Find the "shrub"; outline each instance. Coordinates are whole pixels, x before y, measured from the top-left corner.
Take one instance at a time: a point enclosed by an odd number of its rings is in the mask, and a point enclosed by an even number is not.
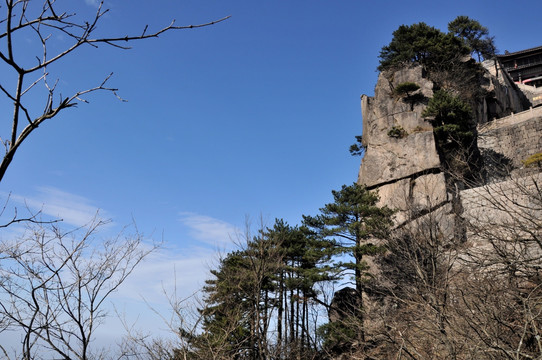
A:
[[[434,131],[438,135],[438,139],[444,144],[452,140],[459,145],[464,145],[472,140],[473,134],[472,128],[473,126],[473,120],[471,107],[457,96],[455,96],[444,90],[439,90],[434,93],[434,97],[430,99],[427,106],[422,113],[422,117],[428,119],[434,127]]]
[[[387,135],[390,137],[399,139],[402,138],[406,137],[408,134],[401,126],[394,126],[388,131]]]
[[[401,97],[409,97],[413,94],[412,93],[420,89],[420,87],[417,83],[411,82],[404,82],[399,84],[398,84],[393,91],[397,95]]]
[[[361,135],[357,135],[356,137],[355,135],[356,141],[356,143],[352,144],[349,149],[350,154],[353,156],[363,156],[365,152],[366,149],[362,142],[362,137]]]
[[[424,127],[418,125],[418,126],[415,127],[412,132],[414,133],[418,133],[428,131],[428,129],[422,128]]]
[[[526,159],[522,161],[525,167],[542,167],[542,152],[540,152],[530,156]]]
[[[419,84],[412,82],[404,82],[397,85],[393,91],[394,94],[402,98],[404,102],[410,104],[410,110],[413,111],[415,104],[423,102],[427,98],[421,93],[416,93],[420,88]]]

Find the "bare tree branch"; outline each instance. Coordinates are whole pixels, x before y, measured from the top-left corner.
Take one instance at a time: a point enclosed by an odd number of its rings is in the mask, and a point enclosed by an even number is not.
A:
[[[103,8],[104,2],[100,2],[95,13],[88,20],[79,19],[76,13],[61,12],[56,10],[56,1],[50,0],[43,0],[40,7],[39,2],[27,0],[5,0],[5,16],[0,22],[5,24],[5,31],[0,34],[0,41],[4,41],[5,51],[0,51],[0,58],[13,72],[18,77],[14,93],[7,90],[8,86],[0,81],[0,90],[7,98],[13,102],[13,113],[11,119],[11,131],[9,136],[1,136],[10,141],[3,141],[6,150],[0,165],[0,183],[3,178],[19,147],[40,124],[55,117],[65,109],[75,106],[77,102],[89,102],[83,96],[96,91],[107,91],[113,93],[119,100],[123,100],[117,93],[117,89],[105,85],[111,76],[107,76],[103,82],[96,87],[77,91],[70,96],[62,97],[57,106],[53,104],[56,86],[49,86],[47,80],[48,73],[47,69],[51,64],[59,62],[64,58],[74,53],[76,49],[86,44],[96,48],[100,44],[104,44],[122,49],[130,49],[127,43],[135,41],[159,37],[163,33],[176,30],[194,29],[213,25],[226,20],[229,16],[213,21],[201,24],[182,26],[176,25],[174,19],[170,24],[155,31],[148,31],[149,26],[145,25],[141,33],[121,36],[93,37],[101,18],[110,11]],[[17,59],[15,49],[20,46],[15,40],[15,34],[37,37],[42,48],[40,56],[36,56],[37,64],[27,67],[25,61]],[[29,106],[25,102],[26,96],[34,90],[42,82],[48,92],[43,113],[32,114]],[[49,54],[49,42],[54,40],[53,34],[61,34],[67,36],[72,41],[70,45],[54,54]],[[43,74],[29,83],[26,82],[28,77],[40,70]],[[29,124],[21,129],[20,119],[22,115]],[[28,17],[34,13],[38,14],[34,17]]]
[[[114,238],[101,241],[97,240],[98,232],[108,222],[96,219],[85,227],[64,232],[53,224],[46,226],[42,224],[27,227],[27,231],[18,239],[1,243],[2,265],[0,269],[0,288],[4,294],[0,301],[0,318],[8,320],[2,331],[14,330],[22,331],[24,340],[21,345],[21,358],[25,360],[33,359],[44,351],[52,351],[63,358],[78,359],[88,359],[90,355],[89,347],[95,330],[104,320],[107,315],[104,305],[107,298],[118,289],[139,263],[150,253],[155,250],[157,245],[144,245],[142,235],[126,236],[122,233]]]

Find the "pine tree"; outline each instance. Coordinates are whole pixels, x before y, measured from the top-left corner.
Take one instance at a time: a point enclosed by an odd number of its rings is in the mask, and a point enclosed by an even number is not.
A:
[[[309,324],[309,303],[319,295],[315,288],[316,284],[325,281],[332,281],[334,277],[334,269],[329,265],[334,244],[328,240],[323,239],[306,227],[290,226],[281,219],[276,219],[273,229],[267,229],[266,236],[280,244],[282,257],[282,265],[275,276],[276,285],[275,287],[277,303],[277,348],[284,354],[290,354],[294,352],[299,355],[311,351],[316,351],[316,342],[314,338],[314,331],[311,331]]]
[[[203,332],[191,339],[191,344],[200,359],[210,352],[219,353],[226,358],[249,359],[269,359],[279,354],[284,358],[309,358],[318,351],[318,342],[315,338],[316,334],[316,324],[311,328],[310,306],[319,294],[315,285],[321,282],[334,280],[335,272],[330,263],[332,253],[336,246],[334,242],[323,238],[306,227],[291,226],[278,218],[272,228],[261,229],[255,237],[247,236],[247,241],[243,249],[228,254],[221,260],[218,268],[210,271],[214,278],[207,280],[204,289],[204,307],[200,311],[203,318]]]
[[[450,60],[469,54],[469,48],[458,38],[451,34],[446,34],[433,27],[422,22],[417,24],[407,25],[401,25],[397,30],[393,32],[393,37],[391,42],[382,48],[379,56],[380,60],[379,71],[384,71],[390,69],[394,69],[416,63],[420,64],[428,70],[435,68],[440,68],[444,64],[450,63]]]
[[[320,210],[320,214],[314,217],[310,216],[303,216],[305,225],[319,233],[323,238],[334,239],[337,245],[336,251],[337,255],[347,254],[352,256],[354,261],[344,261],[337,264],[341,269],[354,271],[354,279],[361,306],[363,307],[363,295],[365,291],[365,283],[370,276],[369,267],[363,257],[379,255],[386,250],[383,246],[375,244],[374,240],[387,238],[392,222],[391,217],[393,211],[386,207],[380,207],[376,205],[379,199],[377,194],[362,186],[355,183],[349,186],[343,185],[340,191],[332,191],[334,202],[327,204]],[[361,323],[363,323],[363,308],[357,315]],[[360,335],[360,341],[365,341],[363,328]]]
[[[215,353],[220,353],[226,358],[234,358],[245,349],[249,349],[251,340],[251,324],[250,320],[253,314],[253,309],[249,295],[254,285],[254,278],[250,272],[250,265],[243,251],[236,251],[229,254],[220,261],[219,268],[210,272],[215,277],[207,281],[203,290],[205,294],[205,307],[200,310],[203,320],[203,333],[193,339],[193,346],[200,353],[202,359],[209,349]]]
[[[480,61],[482,56],[485,59],[489,59],[495,55],[496,48],[494,42],[494,38],[489,36],[489,32],[487,28],[481,25],[477,20],[471,19],[467,16],[459,16],[448,24],[448,31],[460,38],[464,41],[465,45],[469,47],[471,51],[478,55],[478,61]]]

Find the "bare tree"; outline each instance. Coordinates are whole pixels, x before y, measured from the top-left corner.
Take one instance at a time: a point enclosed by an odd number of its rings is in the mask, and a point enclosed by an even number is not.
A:
[[[456,341],[451,316],[453,304],[452,290],[454,280],[460,270],[453,266],[457,259],[458,248],[461,248],[461,240],[454,237],[452,229],[453,223],[449,216],[450,206],[444,206],[422,216],[418,215],[414,206],[409,214],[410,221],[394,231],[387,244],[388,254],[379,260],[380,272],[373,283],[375,309],[372,313],[372,337],[379,346],[372,349],[372,355],[381,358],[385,356],[412,359],[456,359],[460,350]]]
[[[173,293],[167,293],[164,289],[164,296],[169,301],[170,312],[165,315],[161,313],[155,308],[149,305],[149,308],[161,318],[165,327],[170,331],[171,336],[165,337],[143,331],[123,320],[124,326],[127,334],[122,341],[118,358],[129,360],[160,360],[164,359],[179,360],[228,360],[232,358],[232,346],[231,339],[239,329],[235,322],[237,319],[241,319],[244,315],[239,309],[232,308],[228,315],[232,321],[223,323],[219,333],[212,334],[202,330],[205,320],[200,311],[207,305],[199,298],[197,293],[185,298],[178,298],[176,289]],[[240,354],[246,353],[241,349],[247,344],[242,344],[236,349]]]
[[[446,201],[439,208],[430,202],[426,205],[432,211],[420,213],[414,202],[406,210],[406,221],[397,227],[388,241],[388,253],[378,262],[380,270],[372,283],[374,308],[368,313],[372,314],[368,334],[376,344],[368,353],[375,358],[416,359],[539,359],[542,354],[542,278],[539,273],[542,266],[542,190],[541,173],[536,173],[466,190],[460,192],[461,202]],[[431,189],[424,189],[424,193],[431,194]]]
[[[31,226],[17,239],[2,242],[0,250],[2,265],[0,269],[0,288],[2,292],[0,299],[0,307],[1,331],[14,331],[22,336],[19,348],[7,348],[7,344],[0,344],[4,355],[12,354],[21,359],[36,359],[53,356],[65,359],[89,359],[92,352],[90,346],[97,326],[103,322],[107,314],[106,308],[106,300],[126,279],[145,256],[156,249],[156,245],[144,244],[141,235],[127,236],[122,233],[112,239],[100,240],[97,231],[107,223],[97,219],[86,227],[64,232],[54,224],[46,226],[42,224]]]
[[[468,224],[470,246],[461,262],[469,271],[459,298],[462,306],[457,308],[463,311],[459,316],[464,320],[466,336],[477,341],[477,347],[487,354],[492,354],[486,358],[530,359],[542,357],[542,277],[540,273],[542,266],[542,173],[529,174],[531,175],[510,178],[505,181],[470,190],[466,207],[466,215],[470,220]]]
[[[107,85],[110,75],[93,87],[80,90],[68,96],[57,94],[56,88],[58,80],[49,78],[49,69],[52,64],[60,63],[68,57],[73,56],[78,48],[88,45],[97,48],[100,44],[128,50],[130,42],[157,37],[168,31],[197,28],[211,25],[227,19],[227,17],[204,24],[179,26],[173,21],[168,25],[156,30],[150,30],[147,24],[139,34],[103,36],[95,34],[100,20],[110,11],[103,7],[104,1],[100,2],[94,15],[89,18],[83,18],[74,12],[65,11],[61,1],[53,0],[32,1],[28,0],[6,0],[3,6],[5,14],[0,20],[4,28],[0,35],[0,58],[10,70],[10,76],[3,79],[14,79],[14,86],[5,84],[4,80],[0,81],[0,91],[13,105],[10,129],[5,129],[4,135],[0,134],[0,140],[5,148],[5,154],[0,164],[0,182],[11,163],[17,150],[26,139],[33,132],[44,122],[55,117],[64,110],[75,106],[80,102],[86,102],[83,96],[96,91],[108,91],[118,96],[115,89]],[[30,94],[37,89],[39,85],[44,86],[45,94],[41,110],[34,108],[30,102]],[[39,43],[32,57],[22,59],[18,57],[23,47],[28,52],[28,45],[20,40],[22,36],[35,40]],[[58,35],[71,40],[67,45],[54,43]]]
[[[198,334],[198,330],[201,325],[202,318],[197,309],[198,305],[201,305],[197,298],[197,293],[185,298],[179,298],[176,285],[173,293],[169,293],[163,288],[163,293],[168,302],[170,312],[165,315],[151,305],[147,304],[150,310],[156,314],[161,320],[172,336],[167,338],[138,329],[135,324],[129,323],[124,316],[120,316],[127,334],[121,342],[119,359],[150,360],[173,359],[183,360],[189,358],[194,358],[197,354],[194,350],[194,345],[191,344]]]

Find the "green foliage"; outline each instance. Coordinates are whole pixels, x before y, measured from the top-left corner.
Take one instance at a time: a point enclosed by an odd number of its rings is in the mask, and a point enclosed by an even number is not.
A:
[[[392,126],[392,128],[388,131],[387,135],[390,137],[399,139],[402,138],[406,137],[408,134],[401,126]]]
[[[458,97],[451,94],[447,91],[442,89],[435,92],[433,97],[429,101],[427,106],[422,113],[422,117],[429,119],[434,128],[434,130],[440,145],[446,147],[448,143],[452,146],[468,144],[473,141],[473,122],[472,111],[469,105]]]
[[[522,161],[525,167],[542,167],[542,152],[538,153],[537,153],[530,156],[526,159]]]
[[[189,340],[190,348],[202,358],[208,358],[209,354],[221,353],[221,358],[270,358],[271,351],[278,351],[283,355],[294,352],[315,352],[314,334],[309,334],[309,302],[320,294],[316,285],[321,282],[337,280],[337,272],[330,264],[336,245],[333,241],[322,238],[305,226],[291,226],[277,218],[273,227],[262,229],[253,237],[246,235],[247,241],[244,249],[229,253],[221,260],[217,269],[210,270],[214,278],[207,280],[204,289],[204,305],[200,312],[203,318],[202,332],[196,336],[183,336]],[[271,338],[277,341],[273,344],[269,343]]]
[[[281,267],[277,269],[277,275],[273,276],[276,279],[287,273],[286,290],[301,290],[304,295],[312,297],[318,294],[314,288],[316,283],[324,281],[335,280],[335,272],[329,265],[330,260],[336,245],[333,241],[323,239],[315,233],[305,226],[297,227],[293,227],[277,219],[273,228],[267,230],[265,236],[270,239],[278,239],[281,253]]]
[[[353,156],[363,156],[363,155],[365,152],[365,146],[363,146],[362,141],[362,136],[360,135],[355,136],[356,139],[356,143],[352,144],[349,149],[350,154]]]
[[[413,111],[416,103],[427,103],[427,107],[421,114],[433,124],[438,151],[445,167],[457,175],[470,177],[474,175],[479,165],[479,154],[475,140],[476,134],[472,108],[476,107],[488,94],[481,85],[484,71],[481,65],[468,56],[473,53],[488,59],[494,52],[493,40],[488,34],[488,30],[478,22],[465,16],[460,16],[449,24],[450,32],[446,34],[424,23],[400,26],[394,33],[390,44],[383,47],[380,56],[379,71],[392,70],[415,63],[422,66],[424,75],[433,82],[434,97],[428,101],[421,93],[417,93],[416,83],[402,83],[397,85],[394,94],[410,104]],[[406,135],[397,127],[393,127],[387,134],[391,137],[399,138]]]
[[[327,323],[322,325],[318,328],[318,332],[323,341],[322,347],[328,351],[341,352],[342,348],[350,345],[358,339],[358,332],[362,328],[360,323],[353,324],[350,322],[340,322]]]
[[[441,37],[441,31],[422,22],[411,26],[401,25],[398,29],[393,32],[393,38],[389,45],[383,47],[380,53],[380,65],[378,69],[382,71],[397,65],[401,66],[407,64],[414,62],[420,62],[425,60],[431,54],[430,50],[434,45],[434,39]]]
[[[303,216],[304,224],[318,231],[320,235],[326,237],[330,236],[339,238],[346,241],[356,243],[373,237],[386,238],[391,222],[390,217],[393,212],[386,207],[381,208],[376,205],[379,199],[377,193],[370,191],[365,187],[354,182],[351,186],[343,185],[341,189],[331,191],[335,202],[327,204],[320,210],[321,214],[315,217],[307,216]]]
[[[383,239],[387,237],[392,223],[391,216],[394,212],[386,207],[380,207],[376,205],[379,199],[378,195],[365,187],[355,183],[349,186],[345,185],[338,191],[332,191],[334,202],[327,204],[320,210],[320,214],[314,217],[303,215],[303,223],[324,238],[335,239],[338,245],[336,250],[338,254],[348,253],[354,257],[355,262],[342,262],[337,264],[340,268],[354,270],[355,274],[356,290],[362,293],[363,282],[369,276],[368,267],[363,259],[364,255],[374,255],[382,249],[369,240],[376,238]]]
[[[429,70],[436,69],[442,70],[445,69],[449,69],[448,65],[455,65],[454,62],[463,60],[465,56],[469,55],[469,48],[465,46],[461,40],[451,34],[440,33],[442,34],[438,39],[434,39],[434,44],[431,49],[431,57],[426,61],[426,65]]]
[[[451,32],[445,33],[424,23],[409,25],[402,25],[393,33],[393,37],[390,43],[381,49],[379,71],[394,70],[413,64],[421,65],[424,71],[424,75],[432,81],[435,89],[446,89],[455,91],[464,100],[469,102],[473,106],[487,94],[479,84],[484,72],[480,64],[469,58],[469,54],[475,53],[486,58],[490,57],[495,51],[493,39],[489,37],[487,29],[481,26],[478,22],[467,17],[459,17],[450,23]],[[422,94],[417,94],[408,91],[404,100],[411,105],[411,110],[415,108],[413,104],[426,101]]]
[[[206,295],[206,307],[200,310],[203,317],[204,334],[198,339],[213,348],[222,348],[223,353],[232,356],[245,344],[249,343],[250,329],[248,316],[251,312],[251,305],[247,297],[254,285],[254,279],[249,272],[250,266],[248,260],[243,252],[237,251],[228,254],[220,263],[219,268],[210,272],[215,278],[207,281],[203,290]],[[194,341],[195,346],[199,341]]]
[[[417,83],[411,82],[404,82],[399,84],[394,88],[393,93],[397,96],[401,97],[405,103],[410,104],[411,112],[414,108],[414,105],[422,102],[425,100],[425,96],[421,93],[417,93],[415,92],[421,88]]]
[[[437,148],[445,167],[456,179],[469,180],[475,180],[479,164],[479,154],[476,144],[475,122],[472,113],[471,107],[458,96],[453,95],[447,91],[441,89],[435,92],[433,98],[430,99],[426,108],[421,115],[432,123],[435,136]]]
[[[467,16],[459,16],[448,24],[448,31],[463,40],[466,46],[468,46],[472,53],[477,53],[479,62],[481,57],[488,59],[494,56],[496,51],[494,43],[494,38],[489,36],[489,32],[487,28],[483,26],[476,20],[471,19]]]
[[[436,64],[440,64],[453,58],[468,54],[469,50],[463,43],[463,42],[452,35],[442,33],[441,31],[422,22],[410,26],[402,25],[393,33],[392,41],[388,45],[383,47],[379,55],[380,63],[378,70],[381,71],[397,68],[414,63],[419,63],[429,68]]]
[[[405,82],[398,84],[393,90],[395,94],[401,97],[408,97],[414,92],[420,89],[420,87],[417,83],[411,82]]]

